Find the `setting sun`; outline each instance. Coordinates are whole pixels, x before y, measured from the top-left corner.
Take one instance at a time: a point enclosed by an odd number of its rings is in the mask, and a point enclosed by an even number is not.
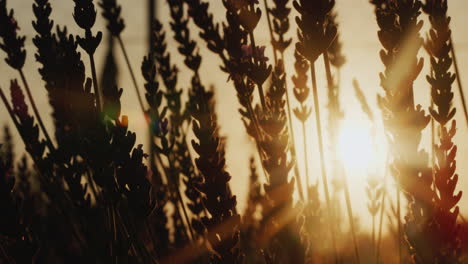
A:
[[[339,136],[338,147],[338,155],[344,166],[348,169],[367,169],[372,166],[375,166],[376,158],[375,148],[369,126],[361,125],[350,121],[345,123]]]

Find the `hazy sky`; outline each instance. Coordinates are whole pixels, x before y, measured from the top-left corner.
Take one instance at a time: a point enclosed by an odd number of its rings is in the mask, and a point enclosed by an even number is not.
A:
[[[358,78],[376,116],[381,116],[376,106],[376,95],[382,91],[379,85],[378,73],[384,70],[378,54],[381,47],[377,37],[377,27],[372,7],[367,0],[336,0],[338,17],[341,37],[347,62],[342,71],[341,96],[342,107],[345,112],[344,131],[364,131],[369,133],[371,125],[366,119],[355,96],[351,83],[353,78]],[[239,197],[241,207],[245,199],[246,181],[248,177],[248,159],[255,150],[245,132],[237,111],[238,103],[232,83],[226,83],[227,75],[218,70],[220,62],[215,56],[207,53],[204,43],[200,41],[200,49],[204,55],[202,69],[202,78],[205,83],[215,85],[216,89],[217,107],[222,134],[227,136],[227,150],[228,168],[233,177],[233,190]],[[46,123],[51,124],[45,90],[37,70],[39,64],[34,61],[33,54],[35,50],[31,40],[34,34],[31,24],[32,16],[32,0],[7,0],[8,8],[14,8],[21,30],[27,37],[28,56],[25,71]],[[123,33],[123,38],[130,52],[131,61],[135,71],[139,70],[142,58],[146,51],[146,0],[119,0],[123,7],[123,14],[127,27]],[[468,33],[465,27],[468,4],[467,0],[449,0],[449,13],[452,17],[453,37],[457,52],[461,72],[468,72]],[[122,113],[130,116],[130,128],[139,132],[138,143],[146,143],[144,124],[126,67],[120,66],[120,86],[124,88]],[[382,176],[382,171],[369,164],[369,166],[355,166],[347,169],[353,203],[360,215],[367,215],[364,187],[364,180],[369,172]],[[468,143],[465,139],[468,135],[467,126],[462,114],[457,91],[455,105],[457,109],[458,132],[455,140],[458,144],[458,171],[460,178],[459,189],[468,189],[468,165],[464,162],[468,156]],[[57,24],[69,26],[71,32],[83,34],[76,26],[72,17],[73,0],[50,0],[54,10],[52,16]],[[415,86],[417,102],[427,108],[429,101],[429,89],[424,76],[428,71],[428,60],[426,60],[425,68]],[[310,163],[312,167],[311,178],[315,180],[320,174],[318,167],[318,156],[315,140],[315,122],[312,118],[308,124],[309,137],[312,141]],[[8,87],[9,79],[19,77],[4,63],[0,63],[0,85],[4,90]],[[324,76],[319,65],[319,90],[324,117],[326,113],[326,93]],[[264,17],[257,31],[257,42],[266,45],[270,42]],[[213,0],[211,9],[219,22],[223,20],[224,11],[220,0]],[[168,12],[165,1],[161,1],[158,8],[158,14],[163,23],[168,21]],[[294,61],[291,47],[286,57],[286,66],[291,76]],[[169,45],[174,60],[184,72],[184,66],[173,45]],[[179,78],[180,87],[189,88],[189,76],[181,74]],[[463,210],[468,204],[468,198],[465,194],[460,205],[463,211],[468,215],[468,210]],[[3,117],[1,123],[9,122],[3,104],[0,108]],[[104,29],[103,19],[99,15],[97,23],[99,29]],[[98,48],[98,57],[105,53],[105,45]],[[468,85],[468,74],[462,76],[462,82]],[[168,41],[172,42],[172,32],[167,32]],[[426,20],[422,35],[426,34],[428,24]],[[428,147],[429,138],[427,132],[424,139]],[[124,62],[119,51],[117,55],[119,61]],[[198,31],[194,29],[192,36],[197,37]],[[295,37],[295,29],[288,34]],[[379,140],[378,145],[384,144],[383,140]],[[385,158],[381,156],[376,159],[381,161]],[[87,56],[83,60],[88,63]],[[298,139],[297,144],[303,144]],[[139,84],[143,83],[140,77]]]

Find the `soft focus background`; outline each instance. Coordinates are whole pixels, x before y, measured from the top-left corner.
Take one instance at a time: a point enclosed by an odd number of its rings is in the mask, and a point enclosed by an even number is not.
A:
[[[384,173],[386,142],[381,128],[380,113],[376,104],[376,95],[381,92],[378,75],[384,69],[379,57],[380,45],[377,38],[377,27],[372,6],[365,0],[336,0],[336,9],[344,54],[347,60],[341,74],[341,104],[345,114],[339,148],[350,186],[352,204],[363,229],[368,229],[365,188],[366,179],[370,174],[382,178]],[[232,185],[233,191],[238,197],[239,207],[243,210],[247,187],[248,171],[248,161],[251,155],[255,154],[255,148],[246,134],[238,112],[238,104],[234,88],[227,80],[227,75],[219,70],[220,61],[206,50],[204,41],[200,41],[199,46],[203,55],[202,74],[204,83],[213,85],[215,89],[221,134],[227,137],[227,158],[228,170],[233,175]],[[31,40],[35,34],[32,25],[32,0],[9,0],[7,6],[15,10],[21,33],[27,36],[26,44],[28,53],[25,71],[44,120],[51,128],[50,112],[43,83],[37,71],[38,65],[33,56],[35,50]],[[132,65],[138,74],[142,59],[147,50],[147,19],[146,0],[120,0],[127,27],[123,33],[123,39],[129,50]],[[468,85],[468,31],[465,27],[468,0],[450,0],[449,5],[454,44],[456,48],[460,69],[462,82]],[[123,58],[120,52],[115,52],[120,65],[120,87],[124,88],[122,99],[124,114],[129,116],[130,128],[138,133],[137,143],[146,144],[146,131],[144,122],[127,69],[123,64]],[[464,162],[468,157],[467,125],[464,119],[457,87],[455,87],[458,129],[455,142],[458,146],[458,159],[459,190],[468,190],[468,163]],[[82,35],[82,31],[76,26],[72,16],[73,8],[73,0],[50,0],[53,7],[52,17],[56,24],[69,26],[69,32]],[[377,119],[377,140],[373,146],[370,138],[372,126],[363,113],[354,93],[352,82],[354,78],[358,79]],[[312,117],[308,122],[308,132],[311,136],[309,163],[312,168],[310,174],[311,182],[315,182],[320,176],[314,121]],[[429,102],[429,87],[424,77],[429,71],[427,58],[425,67],[415,86],[417,102],[427,109]],[[180,67],[179,86],[187,90],[190,84],[180,57],[176,51],[170,30],[166,35],[173,60]],[[322,119],[326,121],[326,83],[320,59],[318,70],[322,115]],[[17,74],[4,63],[0,63],[0,87],[6,89],[11,78],[18,78]],[[98,48],[98,69],[103,68],[101,63],[106,50],[107,36],[103,19],[98,15],[97,25],[104,33],[103,45]],[[268,44],[270,40],[264,15],[260,27],[256,29],[258,43]],[[157,14],[168,30],[169,13],[165,1],[158,1]],[[211,0],[211,10],[218,22],[223,22],[224,10],[220,0]],[[289,47],[285,60],[288,78],[293,74],[293,47]],[[8,124],[14,128],[5,111],[5,107],[0,105],[0,125]],[[462,214],[468,214],[468,196],[464,195],[460,204]],[[21,154],[24,150],[24,145],[13,129],[17,150]],[[296,145],[302,146],[299,123],[294,120],[296,128]],[[430,128],[425,133],[422,147],[428,149],[430,141]],[[290,36],[295,37],[295,22],[291,21]],[[303,165],[301,147],[297,147],[299,163]],[[193,26],[192,36],[198,37],[198,30]],[[426,20],[423,34],[427,33],[428,24]],[[83,56],[84,63],[88,63],[87,56]],[[292,99],[293,107],[297,103]],[[426,56],[422,49],[421,56]],[[142,82],[140,77],[139,82],[141,88]],[[328,163],[327,170],[331,171]]]

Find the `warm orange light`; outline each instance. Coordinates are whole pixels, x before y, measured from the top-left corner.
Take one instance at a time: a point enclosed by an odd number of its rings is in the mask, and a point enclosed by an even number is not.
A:
[[[369,126],[360,122],[356,122],[352,120],[345,120],[342,127],[339,137],[338,146],[338,153],[339,157],[347,171],[354,172],[357,170],[367,170],[375,166],[376,158],[377,154],[374,149],[373,136]]]

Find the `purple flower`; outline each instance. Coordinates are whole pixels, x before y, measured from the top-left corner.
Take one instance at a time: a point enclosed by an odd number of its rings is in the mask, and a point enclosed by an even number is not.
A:
[[[242,54],[242,58],[248,60],[252,58],[254,58],[258,61],[260,62],[264,62],[268,61],[268,57],[266,57],[264,53],[266,47],[264,46],[257,47],[254,49],[253,50],[251,45],[245,45],[245,44],[241,46]]]
[[[20,30],[20,28],[16,20],[12,17],[11,20],[11,24],[15,26],[16,30]]]
[[[16,115],[22,120],[28,116],[28,107],[25,102],[25,98],[23,92],[18,84],[17,80],[12,80],[10,84],[11,100],[12,100],[13,110]]]
[[[250,58],[252,55],[252,50],[251,45],[245,45],[245,44],[241,46],[242,53],[242,57],[245,58]]]

